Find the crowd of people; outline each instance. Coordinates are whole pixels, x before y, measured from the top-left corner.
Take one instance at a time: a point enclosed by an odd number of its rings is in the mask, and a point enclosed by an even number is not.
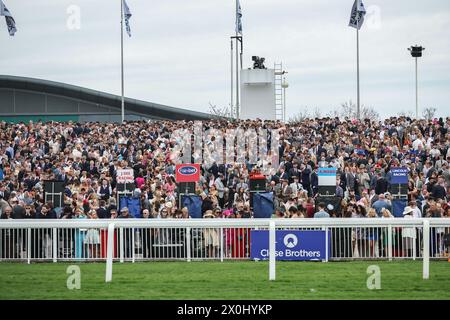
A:
[[[333,118],[305,120],[301,123],[284,124],[280,122],[246,121],[234,122],[218,120],[203,123],[204,127],[222,130],[238,127],[280,129],[280,165],[267,177],[267,191],[274,194],[274,216],[281,218],[346,217],[368,217],[375,209],[375,217],[387,217],[393,214],[390,191],[391,167],[405,167],[409,169],[408,208],[412,208],[412,217],[449,217],[448,190],[450,183],[450,119],[419,120],[401,117],[378,121],[356,121]],[[140,198],[141,216],[145,218],[189,218],[189,211],[178,204],[178,189],[175,180],[175,160],[172,151],[176,144],[171,135],[175,130],[192,126],[192,122],[170,121],[129,122],[121,125],[107,123],[35,123],[31,122],[15,124],[0,122],[0,213],[2,218],[22,219],[77,218],[81,217],[118,218],[132,217],[126,209],[120,213],[116,199],[117,184],[116,175],[118,169],[133,168],[135,179],[134,196]],[[213,164],[208,167],[202,166],[202,176],[195,190],[202,199],[202,214],[216,217],[249,218],[253,216],[251,196],[249,189],[249,176],[255,164],[247,163],[241,164]],[[335,206],[318,203],[318,167],[335,167],[338,173],[336,195],[341,201]],[[56,180],[65,182],[64,205],[58,208],[51,202],[44,202],[43,185],[44,180]]]
[[[145,219],[187,219],[192,217],[188,207],[182,207],[178,200],[179,190],[175,180],[176,140],[172,135],[176,130],[190,128],[194,123],[183,121],[155,121],[127,122],[120,125],[108,123],[82,123],[33,122],[14,124],[0,121],[0,219],[78,219],[131,218],[138,216]],[[266,176],[266,191],[273,194],[273,218],[389,218],[394,216],[393,199],[391,192],[392,167],[408,167],[407,206],[400,215],[405,218],[450,217],[449,193],[450,179],[450,119],[416,120],[405,117],[377,121],[358,121],[338,118],[308,119],[300,123],[283,124],[277,121],[237,121],[213,120],[203,123],[203,128],[215,128],[225,133],[227,129],[241,128],[248,129],[278,129],[280,134],[279,146],[279,165]],[[201,198],[201,215],[205,218],[252,218],[254,214],[249,178],[257,164],[243,163],[201,165],[200,181],[196,184],[196,194]],[[139,199],[138,215],[117,203],[117,170],[133,169],[135,186],[132,197]],[[321,166],[337,168],[335,204],[325,203],[319,195],[318,170]],[[44,201],[44,184],[46,180],[64,182],[63,204],[59,206],[50,201]],[[370,244],[381,239],[379,234],[359,234],[351,233],[353,243],[363,239]],[[403,247],[409,248],[417,237],[406,228],[400,236],[407,240]],[[84,238],[96,243],[100,242],[98,233]],[[440,243],[450,231],[442,229],[439,234]],[[217,244],[214,236],[206,235],[210,242]]]

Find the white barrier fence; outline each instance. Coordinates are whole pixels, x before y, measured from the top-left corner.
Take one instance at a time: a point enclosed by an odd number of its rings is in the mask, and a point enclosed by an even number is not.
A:
[[[26,262],[47,261],[103,261],[107,259],[108,235],[113,233],[111,251],[111,255],[114,261],[186,260],[231,260],[250,259],[251,237],[251,230],[268,230],[270,222],[274,222],[276,230],[326,230],[330,237],[330,255],[327,260],[359,260],[382,259],[386,260],[401,259],[423,259],[424,249],[429,250],[429,259],[440,259],[447,258],[449,253],[444,241],[445,235],[450,234],[450,219],[369,219],[191,219],[187,220],[157,219],[75,220],[0,220],[0,261],[22,261]],[[424,231],[424,224],[429,220],[429,230]],[[107,229],[113,222],[114,228]]]

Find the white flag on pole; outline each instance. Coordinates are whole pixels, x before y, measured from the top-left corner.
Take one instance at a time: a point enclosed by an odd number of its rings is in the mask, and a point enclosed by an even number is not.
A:
[[[366,13],[366,10],[362,1],[363,0],[355,0],[355,1],[353,5],[350,19],[349,26],[355,28],[360,29],[364,21],[364,17]]]
[[[123,0],[124,16],[125,20],[126,30],[129,36],[130,38],[131,36],[131,30],[129,21],[132,16],[132,15],[128,6],[125,0]]]
[[[236,33],[243,35],[242,34],[242,13],[241,6],[239,0],[237,0],[237,4],[236,21]]]
[[[7,25],[10,36],[14,36],[17,30],[16,28],[15,21],[10,12],[6,7],[3,2],[4,1],[0,0],[0,16],[5,16],[6,23]]]

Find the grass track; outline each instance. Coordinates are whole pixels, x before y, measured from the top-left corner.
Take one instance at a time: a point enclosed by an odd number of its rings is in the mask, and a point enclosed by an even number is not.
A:
[[[113,282],[108,284],[104,283],[105,263],[79,263],[81,271],[81,290],[68,290],[66,284],[68,276],[66,272],[69,263],[38,263],[29,265],[18,263],[0,263],[0,299],[183,299],[273,299],[277,300],[322,299],[450,299],[450,262],[430,262],[430,279],[426,281],[422,280],[422,263],[418,261],[382,262],[332,262],[328,263],[288,262],[277,262],[277,281],[268,282],[268,262],[243,261],[245,262],[162,262],[113,264]],[[366,284],[368,276],[366,270],[369,265],[378,265],[381,270],[381,290],[368,290]]]

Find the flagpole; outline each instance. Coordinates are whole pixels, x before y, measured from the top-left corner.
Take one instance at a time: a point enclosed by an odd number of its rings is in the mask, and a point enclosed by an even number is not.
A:
[[[357,11],[357,26],[356,30],[357,38],[357,119],[360,120],[360,76],[359,57],[359,12]],[[357,6],[357,10],[358,10],[358,4]]]
[[[124,60],[123,35],[123,20],[124,16],[123,11],[123,0],[119,0],[121,1],[121,116],[122,124],[125,120],[125,112],[124,93]]]
[[[240,119],[240,115],[239,90],[239,46],[238,31],[236,26],[236,28],[236,55],[236,116],[238,121]],[[238,18],[239,20],[238,13],[238,9],[239,11],[238,4],[238,0],[236,0],[236,25],[237,27],[238,25]]]
[[[234,108],[234,96],[233,83],[234,85],[233,78],[233,43],[233,39],[231,39],[231,78],[230,76],[231,82],[231,92],[230,113],[231,117],[235,116],[236,114]]]
[[[359,56],[359,30],[357,27],[357,119],[360,120],[360,78]],[[359,20],[358,22],[357,21],[359,27]]]

